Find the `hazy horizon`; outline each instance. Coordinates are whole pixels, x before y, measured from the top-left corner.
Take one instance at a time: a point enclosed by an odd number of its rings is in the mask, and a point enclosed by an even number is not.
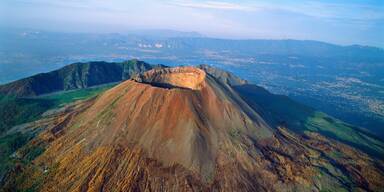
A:
[[[380,1],[365,1],[357,0],[349,1],[341,0],[336,2],[325,0],[316,2],[312,1],[287,1],[283,0],[267,1],[211,1],[189,0],[156,1],[152,0],[146,1],[131,1],[127,2],[120,0],[105,1],[97,0],[88,0],[82,1],[72,0],[63,2],[56,0],[36,0],[32,1],[24,0],[5,0],[0,3],[0,27],[8,29],[15,28],[21,28],[59,32],[113,33],[119,33],[123,34],[135,30],[170,30],[188,32],[196,32],[206,37],[230,39],[291,39],[320,41],[342,45],[349,45],[358,44],[384,48],[384,7],[384,3]]]
[[[373,47],[377,48],[384,49],[384,44],[383,46],[377,45],[373,45],[354,43],[340,43],[327,41],[323,40],[313,39],[286,38],[264,38],[260,37],[260,38],[255,37],[255,38],[249,37],[251,38],[243,37],[230,37],[212,36],[204,34],[194,31],[185,31],[169,29],[135,29],[117,32],[93,32],[81,31],[83,32],[75,31],[65,31],[44,29],[28,28],[8,28],[6,32],[19,31],[17,32],[34,33],[36,32],[41,33],[76,34],[105,35],[114,35],[112,34],[121,35],[142,35],[143,37],[147,36],[147,37],[151,36],[155,37],[156,32],[162,33],[156,37],[181,37],[204,38],[214,39],[231,40],[250,40],[248,41],[257,40],[261,40],[282,41],[286,40],[301,41],[311,41],[325,43],[334,45],[339,46],[360,46]],[[4,30],[4,28],[0,26],[0,30]]]

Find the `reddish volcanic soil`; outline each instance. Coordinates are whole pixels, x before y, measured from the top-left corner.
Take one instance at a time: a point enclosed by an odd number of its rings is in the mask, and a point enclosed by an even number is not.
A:
[[[33,141],[35,145],[42,144],[47,147],[45,152],[34,161],[35,166],[47,168],[47,177],[35,169],[27,168],[23,171],[29,178],[42,177],[41,191],[296,191],[317,191],[326,186],[338,190],[347,187],[344,178],[350,178],[355,190],[376,190],[383,189],[383,172],[376,167],[375,161],[366,155],[347,146],[328,139],[316,133],[309,133],[304,136],[297,135],[283,127],[271,127],[235,92],[229,84],[220,80],[200,69],[192,67],[178,67],[152,70],[120,84],[94,99],[82,103],[83,108],[74,110],[64,118],[67,122],[61,126],[55,124]],[[336,151],[342,155],[342,159],[329,156],[323,151]],[[25,182],[21,188],[28,188],[31,183]]]

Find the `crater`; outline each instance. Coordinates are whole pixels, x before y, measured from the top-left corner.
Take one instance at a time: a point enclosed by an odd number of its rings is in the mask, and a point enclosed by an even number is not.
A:
[[[153,69],[144,73],[140,74],[133,78],[137,82],[150,84],[153,86],[165,88],[181,88],[194,90],[198,90],[202,88],[204,80],[205,80],[206,74],[203,70],[193,67],[175,67],[171,68]]]

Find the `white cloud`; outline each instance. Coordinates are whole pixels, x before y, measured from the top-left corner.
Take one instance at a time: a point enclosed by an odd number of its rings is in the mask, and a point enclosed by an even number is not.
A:
[[[267,11],[288,12],[306,16],[327,19],[341,19],[366,20],[377,20],[384,19],[384,6],[377,6],[366,4],[340,3],[332,3],[317,1],[313,1],[299,2],[295,1],[289,2],[274,3],[267,1],[249,1],[245,2],[239,1],[235,3],[220,1],[207,1],[185,0],[177,0],[170,3],[172,5],[191,8],[202,9],[232,10],[245,11]]]
[[[282,6],[280,9],[297,13],[305,15],[319,18],[332,19],[344,19],[363,20],[367,20],[384,19],[384,7],[369,5],[338,3],[330,3],[310,1],[305,3],[285,6]]]

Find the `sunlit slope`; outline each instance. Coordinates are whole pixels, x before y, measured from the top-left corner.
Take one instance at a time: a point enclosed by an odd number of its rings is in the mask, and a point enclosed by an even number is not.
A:
[[[0,103],[0,178],[4,175],[6,171],[18,162],[13,159],[12,155],[15,151],[23,146],[36,136],[35,135],[39,132],[24,130],[22,132],[16,131],[9,132],[12,127],[47,117],[48,116],[43,114],[48,110],[52,110],[60,108],[69,103],[90,98],[112,87],[115,84],[110,84],[102,86],[64,92],[60,92],[53,94],[36,98],[18,98],[6,96],[2,96]],[[42,148],[38,147],[29,151],[25,158],[25,162],[29,162],[42,152]]]
[[[7,190],[66,191],[251,191],[351,191],[355,190],[378,191],[384,187],[382,183],[384,176],[382,162],[351,146],[335,140],[321,131],[329,129],[324,122],[315,120],[325,118],[314,116],[315,121],[304,117],[312,110],[293,108],[297,106],[271,94],[267,99],[272,99],[271,103],[264,98],[255,96],[261,91],[247,86],[248,95],[240,88],[246,86],[246,81],[237,80],[229,74],[215,71],[207,66],[199,68],[183,67],[152,70],[130,80],[125,81],[93,98],[73,105],[66,110],[39,120],[24,129],[30,131],[45,127],[40,134],[15,152],[13,160],[19,162],[18,167],[7,173],[2,186]],[[260,106],[256,103],[282,104],[283,108]],[[313,122],[312,128],[295,125],[305,119],[304,124]],[[283,122],[288,116],[295,120]],[[360,138],[366,142],[371,142],[366,138]],[[295,113],[304,113],[299,116]]]

